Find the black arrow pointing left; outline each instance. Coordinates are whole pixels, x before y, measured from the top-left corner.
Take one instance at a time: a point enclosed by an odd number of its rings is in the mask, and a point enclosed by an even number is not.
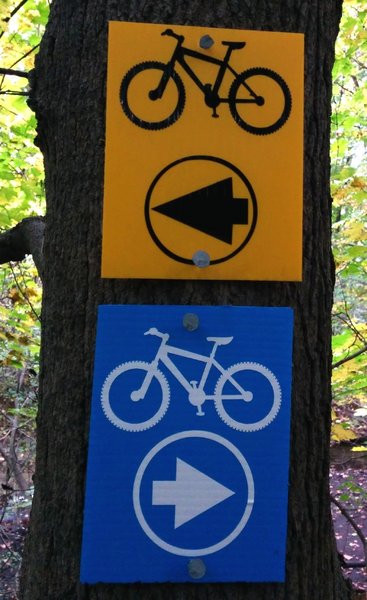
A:
[[[248,224],[248,198],[233,198],[233,179],[230,177],[194,191],[153,208],[153,210],[200,231],[228,244],[232,244],[233,225],[237,224],[242,225]]]

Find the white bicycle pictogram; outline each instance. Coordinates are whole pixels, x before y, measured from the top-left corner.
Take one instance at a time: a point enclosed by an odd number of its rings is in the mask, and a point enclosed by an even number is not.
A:
[[[278,414],[281,403],[281,388],[275,375],[265,366],[256,362],[240,362],[225,369],[215,358],[217,348],[231,343],[234,337],[206,337],[207,341],[214,344],[209,356],[200,354],[177,347],[168,344],[169,334],[163,333],[152,327],[143,335],[153,335],[162,339],[155,357],[151,362],[137,361],[125,362],[115,368],[109,373],[102,386],[101,398],[103,411],[112,424],[121,429],[132,432],[144,431],[156,425],[166,414],[170,401],[170,388],[166,378],[158,367],[161,362],[187,392],[189,402],[197,409],[196,416],[205,416],[202,406],[207,400],[213,400],[217,413],[224,423],[237,430],[245,432],[253,432],[264,428],[272,422]],[[238,377],[245,373],[254,373],[261,378],[265,378],[265,385],[270,389],[271,401],[264,416],[253,422],[246,423],[230,414],[227,402],[240,401],[247,403],[254,401],[260,402],[262,398],[255,398],[251,391],[245,389],[238,381]],[[133,423],[129,418],[121,418],[112,407],[111,398],[111,388],[116,381],[123,386],[124,392],[118,403],[139,403],[145,399],[151,385],[155,382],[159,400],[159,406],[152,416]],[[200,381],[192,380],[188,381],[168,355],[174,355],[205,363]],[[216,368],[220,374],[214,389],[214,394],[206,394],[205,387],[212,367]],[[134,390],[128,387],[131,383],[134,379]]]

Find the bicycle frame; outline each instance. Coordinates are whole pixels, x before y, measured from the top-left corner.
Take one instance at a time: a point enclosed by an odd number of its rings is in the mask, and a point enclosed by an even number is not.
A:
[[[221,60],[214,57],[207,56],[202,53],[178,45],[169,64],[172,65],[172,70],[176,61],[180,64],[201,91],[205,94],[206,90],[206,84],[203,83],[185,60],[185,56],[192,57],[202,61],[218,65],[220,67],[213,86],[211,90],[213,94],[218,94],[219,89],[223,80],[226,70],[230,70],[235,77],[239,74],[229,65],[229,60],[232,50],[229,46],[223,60]],[[219,99],[223,102],[228,102],[228,99]]]
[[[137,398],[144,398],[155,372],[158,368],[159,362],[163,363],[189,395],[193,390],[204,393],[204,387],[206,383],[212,367],[213,366],[223,375],[226,371],[218,361],[214,357],[219,344],[215,342],[209,356],[202,355],[167,344],[169,337],[167,334],[162,334],[162,341],[155,357],[151,363],[151,367],[144,380],[141,387],[137,392]],[[170,358],[168,354],[179,356],[201,362],[206,363],[198,386],[197,388],[189,382]],[[232,394],[223,396],[224,399],[240,399],[246,401],[252,400],[252,395],[247,392],[230,376],[229,381],[238,391],[240,395],[236,395]],[[209,395],[205,394],[205,400],[214,400],[214,395]]]
[[[236,78],[239,74],[232,67],[229,63],[229,61],[233,48],[229,45],[223,59],[218,59],[190,49],[183,46],[184,37],[171,33],[163,32],[162,35],[168,35],[177,39],[177,44],[170,59],[167,64],[167,68],[157,88],[150,93],[151,99],[157,99],[162,97],[168,81],[174,69],[176,63],[180,64],[192,80],[203,93],[207,103],[210,107],[215,109],[219,103],[229,103],[229,98],[220,98],[218,95],[219,89],[222,83],[226,70],[229,70]],[[206,62],[218,65],[220,67],[213,86],[209,84],[203,83],[186,61],[185,56],[191,57]],[[242,103],[253,103],[257,101],[257,96],[249,86],[244,82],[243,84],[252,98],[239,100]]]
[[[192,392],[193,386],[181,372],[171,359],[169,358],[168,354],[179,356],[206,363],[197,388],[199,391],[203,390],[213,365],[223,374],[226,370],[213,358],[212,353],[209,357],[188,351],[182,350],[173,346],[167,345],[163,345],[163,352],[158,352],[158,358],[167,368],[188,393]],[[205,395],[206,399],[214,399],[214,395],[210,396]]]

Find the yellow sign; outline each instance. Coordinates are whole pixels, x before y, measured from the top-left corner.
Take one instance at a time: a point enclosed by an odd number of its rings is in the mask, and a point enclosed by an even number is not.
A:
[[[118,22],[110,22],[109,30],[102,277],[118,278],[229,279],[258,280],[302,280],[303,88],[303,34],[296,34]]]

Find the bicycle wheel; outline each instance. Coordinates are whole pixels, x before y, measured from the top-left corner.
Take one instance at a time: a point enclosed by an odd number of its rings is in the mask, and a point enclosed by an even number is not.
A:
[[[264,135],[273,133],[282,127],[290,115],[292,102],[290,90],[281,76],[269,69],[259,67],[246,70],[239,74],[232,84],[229,93],[229,105],[231,113],[236,123],[246,131],[256,135]]]
[[[148,61],[136,65],[129,70],[122,80],[120,88],[120,100],[123,111],[130,120],[139,127],[150,130],[158,130],[163,129],[175,123],[181,115],[185,104],[185,90],[181,78],[174,70],[170,73],[161,97],[156,93],[163,76],[168,67],[164,63],[153,61]]]
[[[257,431],[264,428],[272,422],[278,413],[281,405],[281,390],[278,380],[272,372],[261,364],[252,362],[242,362],[234,365],[221,375],[217,383],[214,394],[215,407],[221,419],[228,425],[237,430],[247,432]],[[241,388],[247,397],[245,400],[237,388]]]
[[[150,363],[139,361],[134,361],[121,364],[110,372],[103,385],[101,395],[102,408],[107,418],[118,428],[133,432],[143,431],[152,427],[160,421],[168,409],[170,394],[169,386],[165,377],[159,370],[155,370],[145,397],[136,402],[132,398],[133,392],[139,390],[147,373],[152,368]]]

